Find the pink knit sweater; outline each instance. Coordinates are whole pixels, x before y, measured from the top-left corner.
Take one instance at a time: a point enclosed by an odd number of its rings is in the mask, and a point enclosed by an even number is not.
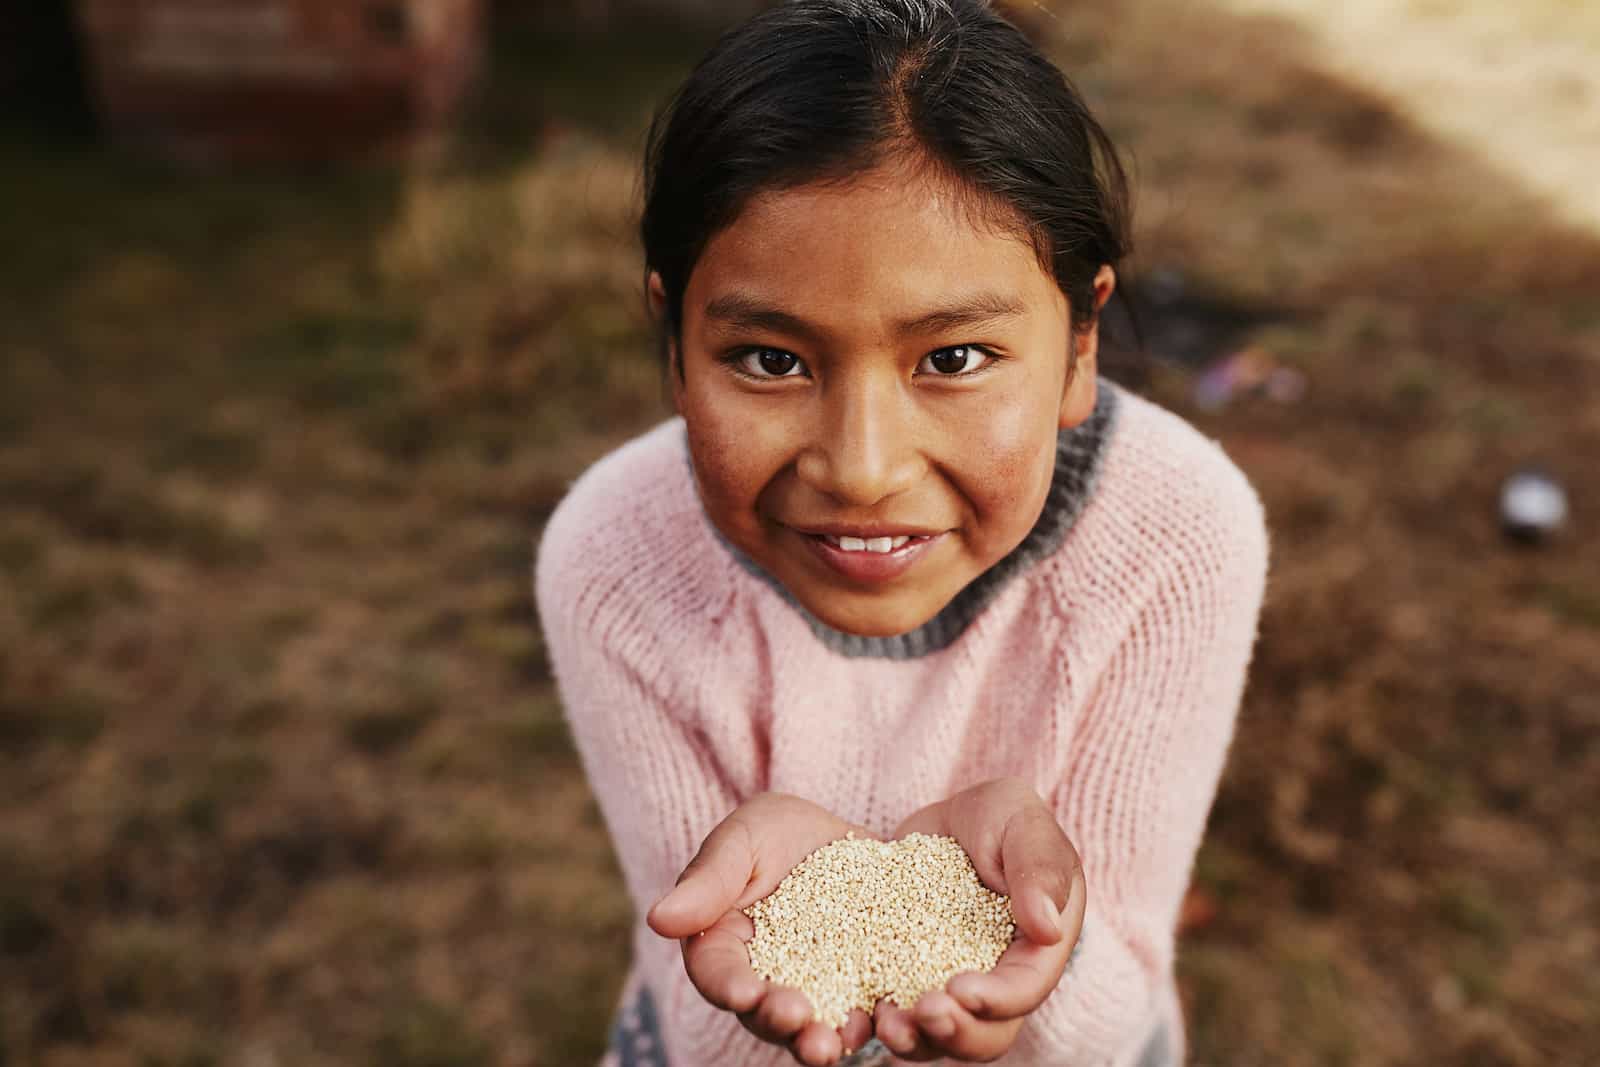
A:
[[[536,590],[540,615],[570,724],[638,911],[633,976],[651,989],[673,1067],[788,1065],[795,1061],[704,1001],[686,979],[677,946],[647,930],[641,916],[671,886],[710,829],[742,800],[767,789],[794,793],[882,834],[915,810],[986,779],[1020,774],[1046,798],[1084,861],[1089,911],[1078,955],[1054,993],[1031,1015],[1003,1064],[1132,1065],[1155,1027],[1166,1024],[1175,1062],[1183,1062],[1182,1025],[1173,974],[1176,919],[1228,747],[1256,632],[1268,554],[1262,509],[1249,484],[1218,447],[1177,417],[1118,389],[1116,415],[1095,457],[1092,484],[1059,544],[1008,580],[944,647],[905,658],[843,653],[767,581],[745,568],[709,525],[695,493],[681,420],[670,420],[601,460],[578,481],[550,521],[538,550]]]

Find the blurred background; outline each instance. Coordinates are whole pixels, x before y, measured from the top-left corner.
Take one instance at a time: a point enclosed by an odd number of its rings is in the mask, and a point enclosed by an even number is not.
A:
[[[598,1055],[626,960],[630,906],[562,722],[530,597],[531,546],[566,485],[596,457],[667,413],[642,307],[635,223],[639,137],[652,107],[743,4],[722,0],[0,0],[0,1065],[469,1067],[588,1064]],[[1217,438],[1263,494],[1274,536],[1273,572],[1251,684],[1184,918],[1179,964],[1196,1065],[1600,1064],[1600,565],[1600,8],[1577,0],[1202,0],[1046,1],[1011,9],[1076,82],[1136,163],[1144,351],[1119,353],[1114,374]],[[1566,516],[1551,533],[1509,537],[1500,510],[1507,477],[1539,469],[1565,493]]]

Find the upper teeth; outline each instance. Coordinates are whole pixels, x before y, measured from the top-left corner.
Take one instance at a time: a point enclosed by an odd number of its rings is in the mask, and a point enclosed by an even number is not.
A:
[[[867,539],[849,536],[832,537],[828,536],[828,540],[844,551],[868,551],[876,553],[886,553],[896,550],[906,544],[911,538],[906,535],[892,537],[879,537]]]

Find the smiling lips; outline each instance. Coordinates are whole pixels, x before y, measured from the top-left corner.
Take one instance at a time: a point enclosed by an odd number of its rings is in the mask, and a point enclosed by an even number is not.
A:
[[[849,536],[835,536],[822,534],[823,539],[835,547],[848,552],[866,551],[881,554],[885,554],[902,547],[912,539],[906,535],[865,538]]]
[[[826,530],[795,529],[816,556],[839,575],[855,583],[874,584],[890,581],[902,575],[935,544],[945,536],[944,532],[924,533],[901,531],[858,530],[854,533]]]

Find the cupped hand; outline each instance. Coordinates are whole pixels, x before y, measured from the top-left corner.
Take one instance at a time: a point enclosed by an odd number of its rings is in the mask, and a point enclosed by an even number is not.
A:
[[[986,782],[912,814],[895,831],[896,838],[915,832],[953,836],[967,851],[981,880],[992,890],[1009,895],[1018,935],[988,973],[965,972],[951,978],[944,989],[925,993],[909,1011],[885,1000],[878,1003],[873,1022],[877,1037],[902,1059],[929,1060],[944,1057],[980,1061],[993,1060],[1008,1051],[1025,1019],[1055,989],[1081,932],[1086,902],[1086,886],[1078,854],[1041,797],[1025,780],[1010,778]]]
[[[763,1040],[786,1047],[802,1064],[824,1067],[867,1041],[872,1021],[857,1010],[838,1031],[814,1020],[812,1005],[801,992],[762,980],[751,968],[746,944],[754,934],[754,924],[741,910],[769,894],[798,863],[816,849],[853,831],[859,838],[873,835],[804,799],[786,794],[762,793],[745,802],[714,828],[678,879],[677,885],[650,909],[646,922],[660,936],[681,939],[684,965],[692,984],[710,1004],[737,1014],[744,1027]]]

